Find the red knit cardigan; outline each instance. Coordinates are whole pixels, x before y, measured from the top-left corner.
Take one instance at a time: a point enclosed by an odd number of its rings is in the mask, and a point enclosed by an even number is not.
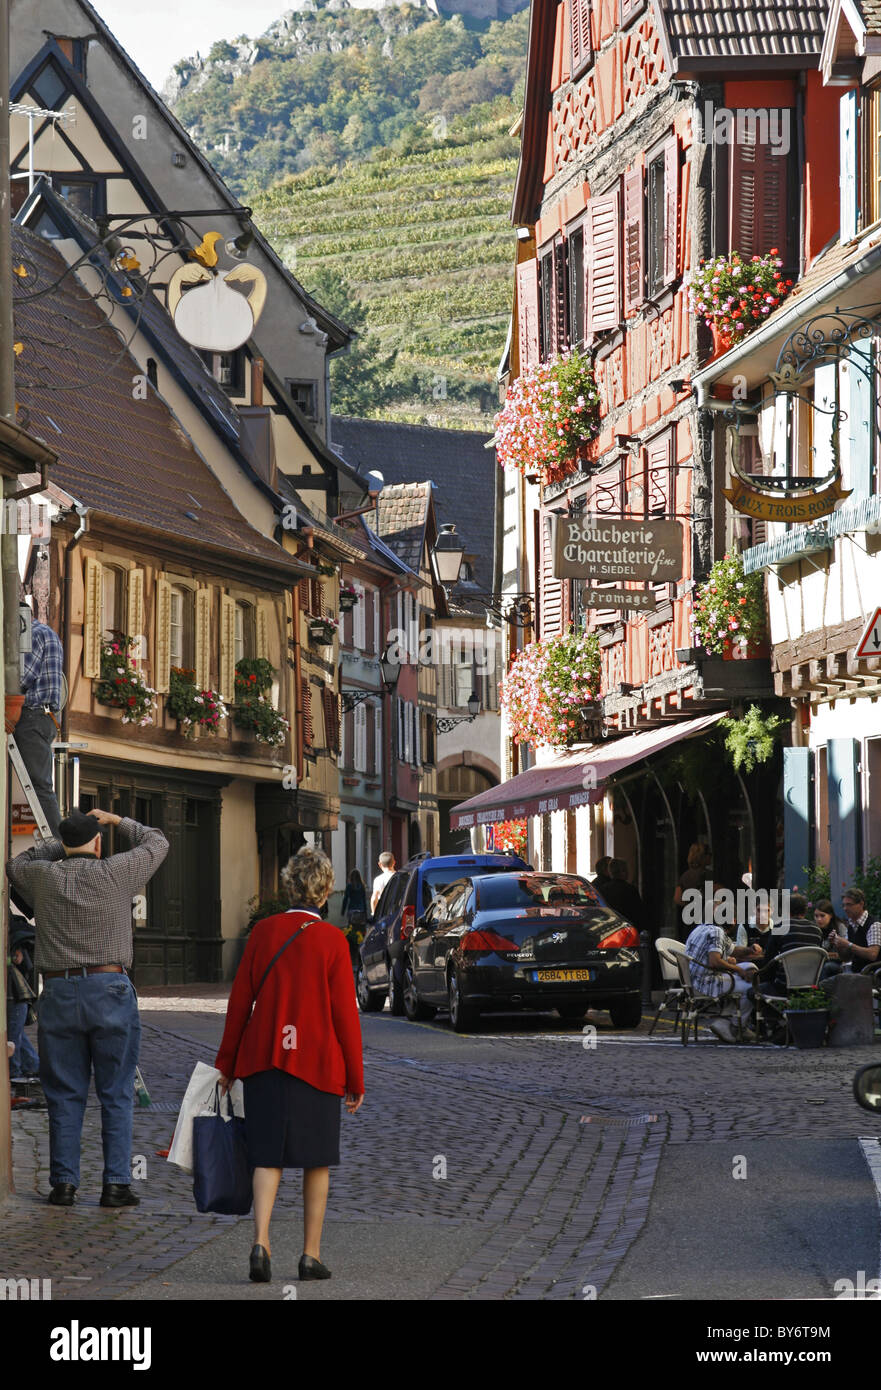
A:
[[[253,927],[229,996],[225,1031],[214,1065],[224,1076],[242,1078],[276,1067],[323,1091],[339,1095],[364,1093],[361,1032],[348,942],[338,927],[297,909],[261,920]],[[272,967],[254,1005],[255,992],[271,959],[303,922],[307,924]]]

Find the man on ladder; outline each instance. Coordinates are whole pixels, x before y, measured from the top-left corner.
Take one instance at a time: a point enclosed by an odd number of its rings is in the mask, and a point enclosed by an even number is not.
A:
[[[141,1035],[136,995],[126,972],[133,959],[132,900],[163,862],[170,846],[161,831],[95,808],[87,814],[77,809],[61,822],[59,836],[8,860],[6,873],[17,894],[32,907],[36,923],[36,968],[45,981],[37,1018],[40,1077],[49,1112],[51,1192],[48,1201],[56,1206],[72,1206],[80,1179],[81,1131],[92,1069],[101,1106],[104,1168],[100,1206],[114,1208],[136,1205],[139,1200],[131,1191],[132,1098]],[[101,861],[101,826],[115,825],[131,848]]]
[[[58,802],[53,787],[53,741],[59,732],[57,718],[62,705],[63,671],[63,648],[59,638],[52,628],[40,622],[33,622],[31,629],[31,650],[23,654],[21,687],[26,700],[14,732],[14,739],[53,837],[57,837],[61,818]]]

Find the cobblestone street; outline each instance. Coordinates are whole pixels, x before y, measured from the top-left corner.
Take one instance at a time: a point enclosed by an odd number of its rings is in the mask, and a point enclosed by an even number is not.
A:
[[[73,1210],[46,1206],[48,1148],[45,1110],[14,1115],[15,1194],[5,1207],[4,1274],[52,1280],[52,1299],[382,1299],[402,1296],[441,1299],[563,1299],[675,1297],[681,1284],[690,1297],[721,1297],[719,1286],[703,1290],[700,1253],[690,1252],[687,1268],[670,1257],[704,1221],[697,1190],[687,1212],[681,1205],[682,1186],[698,1175],[708,1191],[724,1187],[726,1204],[752,1253],[769,1240],[765,1286],[755,1287],[755,1271],[727,1239],[729,1297],[831,1297],[834,1280],[859,1268],[878,1273],[878,1222],[874,1187],[857,1139],[873,1129],[850,1095],[852,1072],[872,1053],[723,1046],[708,1038],[685,1049],[670,1035],[614,1032],[605,1015],[596,1015],[597,1044],[555,1018],[488,1020],[476,1036],[455,1036],[443,1018],[418,1026],[385,1015],[363,1018],[367,1096],[360,1114],[343,1118],[342,1164],[333,1174],[323,1254],[335,1274],[330,1284],[294,1284],[301,1245],[299,1174],[286,1174],[273,1225],[273,1283],[262,1287],[246,1279],[251,1220],[196,1214],[188,1176],[156,1155],[170,1143],[179,1102],[195,1062],[212,1060],[222,1029],[226,998],[215,993],[177,997],[159,990],[142,997],[142,1069],[153,1103],[135,1109],[134,1158],[141,1204],[137,1210],[107,1213],[100,1208],[100,1109],[91,1097],[84,1134],[82,1184]],[[814,1208],[810,1235],[776,1221],[776,1170],[792,1196],[790,1164],[797,1153],[808,1191],[827,1199]],[[757,1165],[734,1182],[737,1156]],[[705,1256],[716,1267],[720,1253],[710,1244]]]

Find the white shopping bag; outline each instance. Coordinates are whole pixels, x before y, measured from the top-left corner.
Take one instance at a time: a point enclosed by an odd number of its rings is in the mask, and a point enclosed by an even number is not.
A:
[[[193,1173],[193,1120],[197,1115],[215,1113],[215,1089],[221,1073],[215,1068],[200,1062],[195,1067],[182,1102],[178,1120],[167,1161],[181,1167],[186,1173]],[[235,1080],[230,1089],[230,1093],[234,1114],[244,1116],[243,1089],[241,1080]]]

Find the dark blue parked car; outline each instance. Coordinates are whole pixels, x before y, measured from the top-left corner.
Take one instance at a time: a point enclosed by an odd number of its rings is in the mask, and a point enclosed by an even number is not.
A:
[[[402,971],[404,945],[415,928],[417,918],[421,918],[438,895],[455,882],[469,879],[474,876],[529,869],[528,865],[517,855],[488,853],[442,856],[419,855],[394,874],[386,886],[361,946],[357,983],[358,1003],[363,1012],[381,1011],[387,996],[391,1013],[400,1017],[404,1012],[403,978]]]

